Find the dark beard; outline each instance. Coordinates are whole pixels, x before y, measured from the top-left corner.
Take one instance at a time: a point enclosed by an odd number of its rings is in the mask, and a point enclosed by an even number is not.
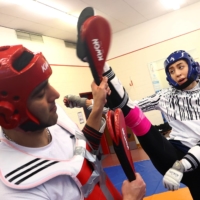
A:
[[[36,131],[41,130],[50,126],[49,124],[45,124],[43,123],[39,124],[39,125],[34,122],[29,120],[29,121],[24,122],[24,123],[19,126],[22,130],[26,132],[30,131],[32,132]]]

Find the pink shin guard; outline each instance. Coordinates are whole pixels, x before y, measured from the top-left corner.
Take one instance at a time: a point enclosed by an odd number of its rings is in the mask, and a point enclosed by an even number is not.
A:
[[[140,109],[141,108],[136,107],[132,109],[131,110],[127,116],[125,118],[126,125],[132,129],[133,133],[137,136],[142,136],[146,134],[150,129],[151,125],[151,123],[146,117]]]

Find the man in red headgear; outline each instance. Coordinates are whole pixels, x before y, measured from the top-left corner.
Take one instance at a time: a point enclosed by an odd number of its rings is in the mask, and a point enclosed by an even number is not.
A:
[[[0,180],[0,193],[1,199],[15,200],[24,198],[41,200],[46,199],[59,200],[92,199],[122,199],[121,194],[118,192],[104,172],[99,161],[96,156],[97,151],[87,144],[89,143],[84,135],[91,134],[100,139],[105,127],[105,121],[101,118],[103,107],[106,101],[106,97],[110,92],[106,76],[98,87],[94,82],[92,85],[93,96],[95,100],[92,111],[82,132],[76,125],[54,101],[61,95],[49,84],[48,79],[52,73],[51,67],[41,53],[34,53],[27,49],[21,45],[14,46],[6,46],[0,47],[0,142],[0,169],[1,173]],[[122,188],[123,200],[134,199],[138,200],[142,199],[145,193],[145,184],[139,174],[136,174],[136,181],[131,182],[125,181]]]

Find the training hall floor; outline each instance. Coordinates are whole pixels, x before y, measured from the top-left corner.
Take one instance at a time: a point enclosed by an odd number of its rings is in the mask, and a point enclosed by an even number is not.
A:
[[[189,191],[187,187],[186,187],[182,184],[180,189],[177,191],[167,191],[162,184],[162,178],[161,174],[157,171],[149,159],[147,155],[141,147],[138,148],[134,150],[131,150],[132,157],[136,171],[140,173],[144,180],[147,188],[145,200],[192,200],[192,198]],[[121,192],[121,187],[122,183],[126,178],[125,174],[124,174],[122,169],[117,158],[116,154],[109,154],[102,157],[102,164],[104,169],[117,189]]]

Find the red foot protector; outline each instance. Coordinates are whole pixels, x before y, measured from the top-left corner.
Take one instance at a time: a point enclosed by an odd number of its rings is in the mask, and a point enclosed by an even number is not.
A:
[[[109,111],[107,114],[106,118],[108,130],[111,136],[111,138],[113,142],[114,149],[118,158],[125,173],[129,181],[131,181],[135,180],[135,175],[134,171],[135,171],[131,155],[129,147],[127,140],[127,135],[125,122],[123,114],[121,110],[119,108],[114,111],[110,110]]]
[[[103,69],[107,56],[109,49],[111,38],[111,31],[109,23],[102,17],[98,16],[93,16],[89,18],[88,18],[83,24],[81,28],[81,36],[82,40],[84,43],[86,51],[86,56],[94,79],[97,85],[99,85],[102,79],[102,75]]]

